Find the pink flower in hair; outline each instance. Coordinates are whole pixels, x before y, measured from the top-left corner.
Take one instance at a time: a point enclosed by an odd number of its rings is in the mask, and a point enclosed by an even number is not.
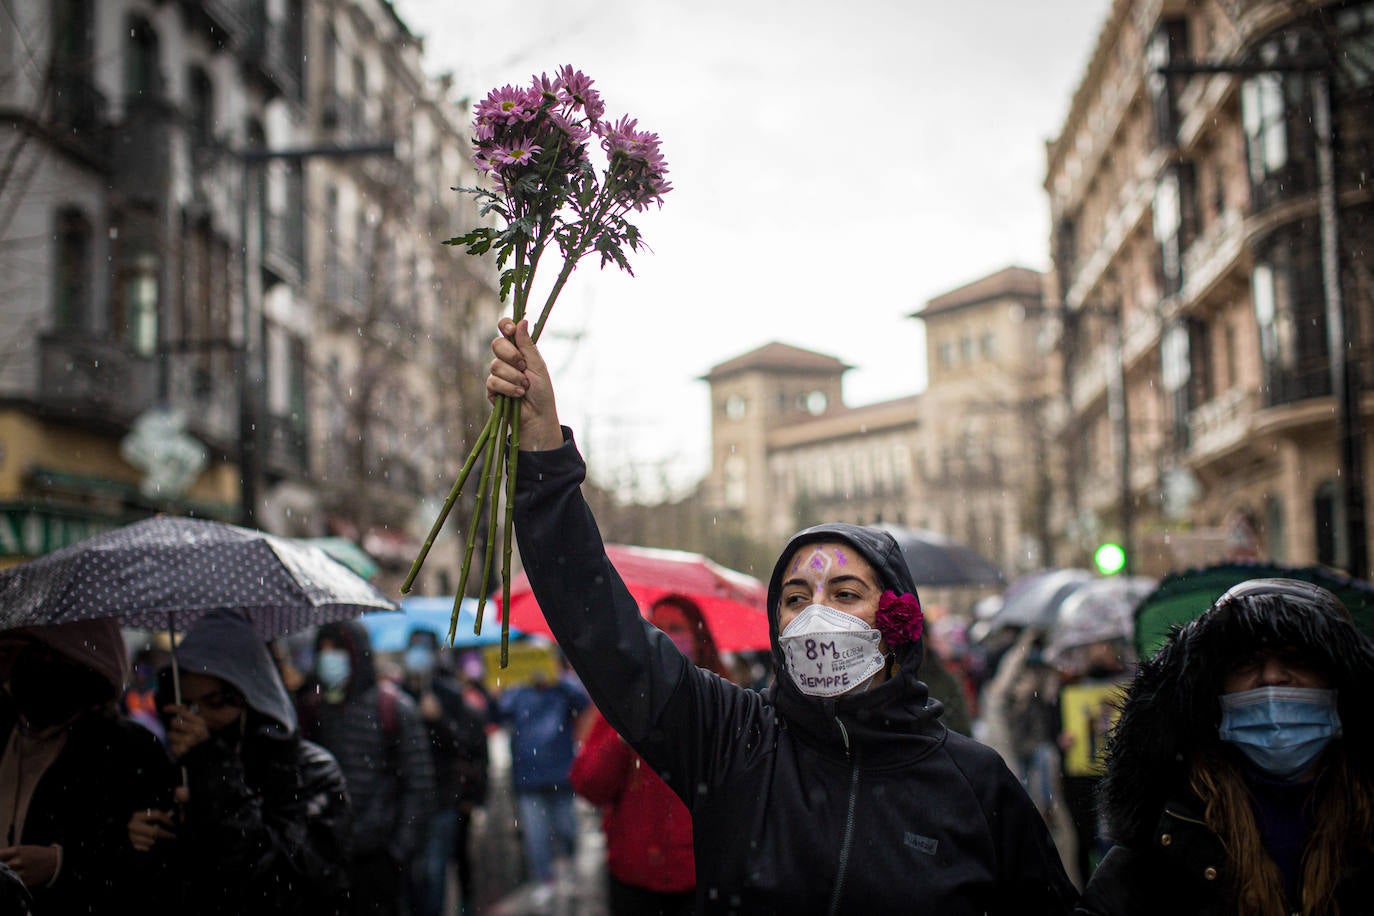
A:
[[[880,597],[876,619],[876,627],[889,647],[894,647],[919,640],[923,631],[924,617],[917,595],[910,593],[898,594],[891,590],[885,590]]]

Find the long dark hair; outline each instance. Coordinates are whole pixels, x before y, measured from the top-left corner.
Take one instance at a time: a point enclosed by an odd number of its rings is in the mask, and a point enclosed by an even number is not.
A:
[[[1374,780],[1352,763],[1343,744],[1338,740],[1327,750],[1313,788],[1313,828],[1306,839],[1302,859],[1302,895],[1300,912],[1305,916],[1340,914],[1335,894],[1343,871],[1355,852],[1370,849],[1374,839]],[[1219,836],[1230,861],[1237,916],[1286,916],[1283,882],[1277,866],[1264,847],[1251,802],[1251,791],[1240,764],[1228,752],[1205,754],[1194,764],[1190,785],[1204,805],[1204,823]]]

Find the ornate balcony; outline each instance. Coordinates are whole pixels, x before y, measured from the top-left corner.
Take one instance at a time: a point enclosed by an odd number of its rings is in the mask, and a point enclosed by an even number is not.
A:
[[[74,418],[103,421],[125,426],[152,404],[156,395],[156,365],[153,360],[139,356],[123,343],[82,333],[63,332],[44,335],[40,339],[40,378],[38,400],[44,407]]]
[[[1242,445],[1250,435],[1253,415],[1259,407],[1259,393],[1253,390],[1232,389],[1192,410],[1188,419],[1190,440],[1189,457],[1194,460],[1202,460],[1228,452]]]

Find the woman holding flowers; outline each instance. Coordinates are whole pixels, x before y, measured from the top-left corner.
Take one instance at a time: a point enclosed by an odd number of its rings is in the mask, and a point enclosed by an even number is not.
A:
[[[716,913],[1066,914],[1077,896],[1037,810],[995,752],[943,727],[940,708],[920,680],[922,614],[909,571],[892,537],[879,530],[846,524],[817,525],[793,536],[780,555],[769,582],[768,606],[777,679],[766,693],[750,692],[690,663],[670,638],[645,621],[605,554],[599,532],[579,489],[586,470],[569,431],[559,425],[550,375],[524,323],[503,318],[487,385],[488,396],[514,398],[522,406],[513,518],[525,569],[557,640],[606,719],[683,800],[693,815],[698,911]]]

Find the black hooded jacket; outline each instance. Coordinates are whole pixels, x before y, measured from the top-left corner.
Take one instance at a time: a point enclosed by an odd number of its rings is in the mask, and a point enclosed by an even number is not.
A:
[[[698,910],[705,912],[765,913],[1066,914],[1076,896],[1040,817],[1017,780],[992,750],[945,729],[918,676],[920,642],[901,647],[895,677],[863,694],[824,701],[802,695],[784,673],[766,694],[746,690],[689,663],[666,636],[647,623],[605,555],[602,540],[579,488],[585,469],[567,431],[561,449],[519,454],[515,523],[523,560],[537,599],[562,648],[605,717],[683,799],[694,817]],[[890,536],[872,529],[839,525],[810,529],[789,543],[782,560],[807,541],[842,539],[861,551],[890,589],[915,593],[907,567]],[[775,662],[782,668],[775,609],[779,575],[774,573],[769,600]]]
[[[309,677],[297,693],[302,735],[323,746],[336,757],[344,774],[353,812],[352,852],[355,859],[384,854],[397,863],[405,862],[418,850],[433,803],[433,769],[427,733],[413,701],[397,685],[378,682],[367,629],[356,619],[322,625],[316,635],[316,653],[322,640],[329,639],[350,653],[351,674],[341,703],[329,703],[317,680]]]
[[[1374,773],[1374,731],[1367,712],[1374,695],[1374,644],[1357,632],[1345,610],[1314,586],[1290,580],[1257,580],[1232,590],[1199,618],[1174,630],[1156,655],[1142,664],[1124,699],[1122,713],[1107,742],[1107,766],[1099,798],[1114,846],[1091,879],[1078,911],[1083,914],[1228,914],[1234,912],[1231,895],[1233,873],[1219,837],[1204,824],[1200,801],[1189,787],[1191,768],[1200,755],[1235,754],[1219,738],[1223,681],[1232,666],[1263,647],[1298,646],[1329,675],[1336,690],[1343,734],[1338,740],[1359,772]],[[1374,912],[1374,863],[1368,855],[1374,836],[1363,839],[1364,851],[1351,860],[1337,894],[1344,914]]]
[[[191,794],[173,848],[178,856],[174,870],[182,888],[181,908],[203,914],[334,914],[346,911],[350,808],[341,768],[326,750],[300,738],[294,708],[267,649],[245,617],[235,611],[208,615],[193,625],[177,652],[182,672],[204,673],[230,684],[245,700],[247,707],[241,735],[214,735],[182,758]],[[171,702],[170,671],[161,673],[160,701]]]

